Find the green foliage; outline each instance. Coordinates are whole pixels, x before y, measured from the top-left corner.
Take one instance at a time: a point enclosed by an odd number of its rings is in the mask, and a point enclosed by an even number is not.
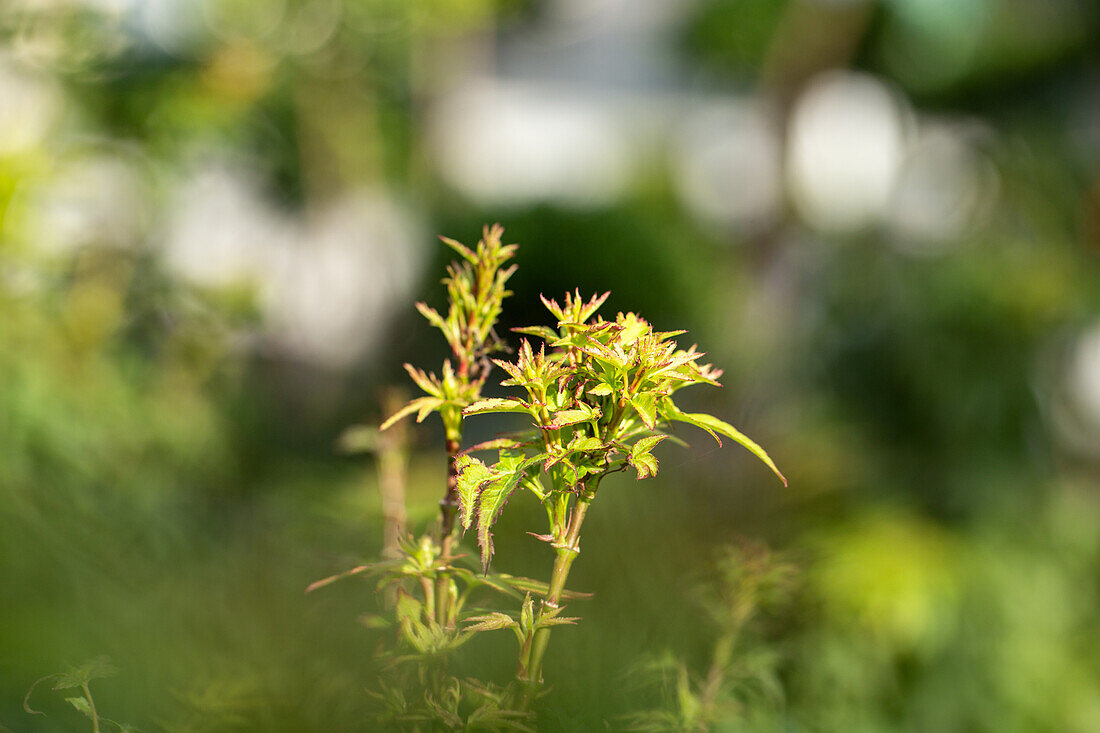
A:
[[[457,365],[457,372],[449,359],[444,361],[441,379],[405,363],[405,368],[413,380],[427,396],[413,400],[387,419],[380,428],[384,430],[408,415],[417,413],[417,423],[433,412],[440,413],[449,438],[458,440],[461,433],[461,410],[478,400],[489,369],[487,356],[504,348],[494,329],[505,298],[512,294],[504,287],[516,269],[515,265],[505,267],[505,263],[513,257],[517,246],[502,244],[503,226],[484,226],[482,238],[473,250],[452,239],[441,237],[442,241],[459,254],[462,259],[447,266],[447,277],[442,280],[447,290],[449,306],[446,317],[423,302],[416,303],[417,310],[445,337]]]
[[[30,707],[30,699],[36,687],[42,682],[53,680],[52,690],[79,690],[80,695],[66,695],[64,699],[76,710],[90,720],[94,733],[100,733],[102,723],[110,724],[123,733],[130,733],[137,730],[132,727],[104,717],[98,713],[90,688],[90,681],[98,679],[110,678],[117,675],[119,671],[106,656],[99,656],[78,667],[71,667],[65,671],[47,675],[34,682],[24,697],[23,708],[28,714],[41,715],[46,714]]]
[[[711,620],[713,632],[709,665],[702,674],[694,673],[689,664],[669,653],[651,658],[636,671],[643,685],[655,689],[662,699],[661,707],[624,716],[623,721],[626,730],[650,733],[706,733],[713,730],[755,730],[767,721],[774,724],[778,716],[773,715],[771,721],[760,720],[761,715],[778,709],[783,695],[778,676],[778,660],[775,654],[754,635],[759,616],[789,602],[795,573],[793,566],[763,548],[744,545],[724,548],[718,556],[716,578],[705,587],[700,604]]]
[[[381,425],[383,431],[415,412],[418,422],[438,411],[444,422],[449,463],[440,534],[400,542],[399,556],[388,562],[364,564],[312,584],[307,592],[355,574],[380,577],[375,589],[386,595],[404,654],[386,652],[394,665],[414,666],[420,687],[411,686],[408,669],[384,684],[378,694],[395,725],[425,722],[455,731],[476,725],[524,731],[530,705],[540,694],[542,662],[552,627],[578,623],[579,618],[562,614],[564,601],[578,596],[565,590],[570,566],[579,553],[581,524],[604,476],[633,468],[638,479],[655,477],[660,466],[652,451],[670,435],[671,422],[685,422],[743,444],[782,478],[768,454],[739,431],[711,415],[681,412],[672,399],[677,390],[696,384],[718,385],[720,371],[698,361],[704,355],[693,346],[682,350],[673,339],[683,331],[659,332],[635,313],[619,313],[613,322],[596,315],[609,293],[583,300],[578,292],[566,294],[563,304],[541,298],[557,324],[515,329],[543,341],[536,352],[528,339],[522,340],[515,361],[488,358],[503,347],[494,330],[514,267],[503,268],[516,246],[500,244],[501,227],[487,227],[475,251],[449,239],[442,240],[461,256],[444,278],[450,305],[446,317],[421,302],[416,307],[443,334],[458,365],[445,360],[440,378],[406,364],[407,372],[426,395],[405,404]],[[552,545],[556,558],[548,584],[489,572],[494,549],[492,529],[512,494],[522,486],[546,507],[549,532],[533,536]],[[518,644],[517,680],[497,694],[484,684],[471,696],[482,701],[470,709],[470,684],[445,672],[448,657],[478,633],[512,629]],[[463,418],[494,413],[524,414],[530,422],[527,431],[459,450]],[[481,558],[481,577],[471,572],[453,552],[453,508],[464,531],[476,526]],[[483,585],[510,595],[525,592],[517,614],[489,608],[466,610],[470,593]],[[492,362],[509,376],[500,384],[523,390],[517,398],[479,397]],[[492,466],[470,454],[494,449],[498,458]],[[368,625],[388,626],[388,619],[375,616]]]
[[[584,300],[578,294],[566,294],[563,305],[543,297],[544,305],[557,320],[556,328],[539,326],[517,329],[546,341],[536,352],[525,338],[514,362],[493,360],[509,377],[501,385],[522,387],[524,394],[517,398],[481,400],[465,407],[463,416],[501,412],[527,414],[533,430],[521,436],[524,441],[498,447],[499,460],[491,467],[476,459],[464,458],[458,465],[463,524],[467,529],[476,518],[483,563],[487,567],[493,553],[491,528],[512,491],[520,484],[529,487],[539,500],[552,506],[564,494],[593,494],[604,476],[633,466],[639,480],[657,475],[659,465],[651,450],[667,437],[673,421],[685,422],[705,430],[721,443],[718,435],[728,436],[750,450],[782,479],[773,461],[761,447],[730,425],[711,415],[681,412],[673,400],[674,392],[695,384],[717,385],[721,372],[697,361],[704,355],[693,346],[682,350],[672,338],[684,332],[657,332],[639,315],[619,313],[613,322],[595,315],[609,293]],[[537,477],[525,482],[530,471],[538,464],[551,483],[548,491]]]

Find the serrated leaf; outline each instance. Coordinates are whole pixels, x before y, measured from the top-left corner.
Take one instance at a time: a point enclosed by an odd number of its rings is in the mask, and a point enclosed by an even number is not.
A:
[[[66,697],[66,701],[70,703],[74,708],[90,719],[94,717],[90,706],[85,697]]]
[[[583,422],[599,418],[602,414],[598,407],[583,405],[582,408],[562,410],[553,413],[551,421],[548,424],[539,426],[546,429],[558,429]]]
[[[509,585],[519,590],[535,594],[545,598],[549,591],[549,585],[545,582],[523,577],[511,576],[504,574],[496,574],[500,581]],[[577,591],[564,590],[559,597],[563,600],[586,599],[592,598],[594,594]]]
[[[580,617],[543,617],[537,624],[538,627],[546,627],[564,625],[576,625],[581,620]]]
[[[637,479],[644,479],[656,475],[658,471],[658,460],[650,453],[656,446],[668,436],[655,435],[641,438],[632,446],[628,461],[637,471]]]
[[[473,521],[478,497],[484,485],[494,479],[494,473],[481,461],[466,454],[457,456],[455,465],[457,471],[456,484],[459,497],[460,519],[464,530],[468,530]]]
[[[631,405],[633,406],[647,428],[652,430],[656,425],[656,397],[652,394],[633,395],[629,400]]]
[[[764,449],[731,425],[711,415],[703,413],[683,413],[670,400],[666,400],[664,407],[664,413],[668,419],[683,421],[705,430],[713,436],[721,446],[721,440],[717,434],[724,435],[736,441],[755,455],[777,475],[786,487],[787,480]]]
[[[517,622],[510,616],[502,612],[491,612],[491,613],[479,616],[474,616],[467,619],[470,622],[477,622],[472,625],[464,628],[464,631],[474,632],[498,630],[517,626]]]
[[[478,497],[478,539],[482,557],[482,568],[484,573],[488,572],[489,563],[493,554],[493,546],[491,528],[511,495],[525,474],[522,469],[501,477],[484,485]]]
[[[529,410],[526,404],[519,400],[508,398],[486,398],[473,403],[462,410],[463,417],[478,414],[510,412],[515,413],[528,413]]]
[[[607,396],[612,394],[613,390],[611,386],[605,383],[601,383],[588,389],[586,393],[596,396]]]
[[[605,447],[600,439],[590,436],[574,442],[568,446],[569,451],[575,452],[599,450]]]
[[[479,443],[469,447],[462,451],[463,454],[489,450],[496,450],[517,448],[524,444],[512,438],[498,438]]]
[[[511,330],[516,333],[537,336],[551,343],[559,339],[559,335],[552,329],[546,326],[533,326],[529,327],[513,328]]]
[[[656,446],[669,437],[666,435],[654,435],[641,438],[631,447],[631,452],[635,454],[650,453]]]
[[[637,470],[637,479],[641,480],[656,475],[658,471],[658,462],[656,458],[647,452],[639,455],[631,455],[628,459],[629,463]]]

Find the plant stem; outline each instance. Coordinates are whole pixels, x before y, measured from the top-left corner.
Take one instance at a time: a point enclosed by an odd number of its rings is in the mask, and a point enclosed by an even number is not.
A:
[[[592,499],[591,495],[581,494],[571,512],[566,536],[557,544],[555,561],[547,594],[540,610],[540,616],[544,613],[555,611],[558,607],[574,560],[580,552],[579,537],[582,524],[589,505]],[[550,637],[550,628],[544,627],[535,629],[533,637],[526,640],[524,646],[526,655],[522,654],[517,676],[528,686],[529,696],[541,681],[541,668]]]
[[[446,494],[440,502],[441,524],[441,543],[440,565],[446,567],[451,564],[453,551],[455,519],[458,506],[457,473],[456,461],[460,448],[460,437],[449,433],[445,443],[448,460],[448,469]],[[449,573],[442,569],[437,575],[435,598],[437,621],[443,625],[450,625],[452,621],[450,610],[451,595],[448,591]]]
[[[87,682],[83,682],[82,687],[85,697],[88,702],[93,725],[93,733],[100,733],[99,720],[93,699]]]

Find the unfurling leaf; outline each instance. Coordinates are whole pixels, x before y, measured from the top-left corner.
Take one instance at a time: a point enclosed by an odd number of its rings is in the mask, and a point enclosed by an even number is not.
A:
[[[627,461],[637,470],[637,479],[641,480],[656,475],[658,471],[658,461],[651,453],[652,449],[667,437],[662,435],[644,437],[631,447],[631,451]]]

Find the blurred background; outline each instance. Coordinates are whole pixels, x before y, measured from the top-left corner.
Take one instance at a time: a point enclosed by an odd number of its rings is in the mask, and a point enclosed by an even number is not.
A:
[[[406,383],[402,361],[438,370],[445,348],[411,304],[443,305],[441,233],[473,244],[483,223],[500,221],[520,250],[504,327],[548,322],[537,295],[612,290],[605,314],[636,309],[661,329],[685,328],[725,373],[725,388],[684,395],[763,443],[791,481],[785,490],[747,452],[692,434],[692,449],[662,446],[659,480],[606,482],[571,583],[598,594],[549,652],[546,674],[555,682],[544,730],[615,730],[617,716],[654,704],[651,691],[624,681],[643,658],[669,650],[703,665],[709,633],[692,595],[720,546],[744,537],[767,544],[799,568],[795,592],[757,631],[781,686],[746,729],[798,731],[1100,731],[1100,4],[1083,0],[29,0],[6,0],[0,9],[0,731],[87,730],[86,721],[48,689],[35,694],[48,719],[22,712],[22,696],[37,677],[107,653],[122,673],[92,686],[101,713],[149,731],[368,731],[378,635],[355,621],[374,606],[370,584],[347,583],[304,597],[307,583],[377,554],[383,538],[373,459],[339,453],[336,439],[349,424],[378,422],[385,389]],[[436,418],[415,429],[408,490],[413,527],[431,523],[445,470]],[[499,570],[544,577],[547,548],[520,532],[539,510],[526,498],[513,500],[497,535]],[[508,679],[513,641],[478,639],[466,672]]]

